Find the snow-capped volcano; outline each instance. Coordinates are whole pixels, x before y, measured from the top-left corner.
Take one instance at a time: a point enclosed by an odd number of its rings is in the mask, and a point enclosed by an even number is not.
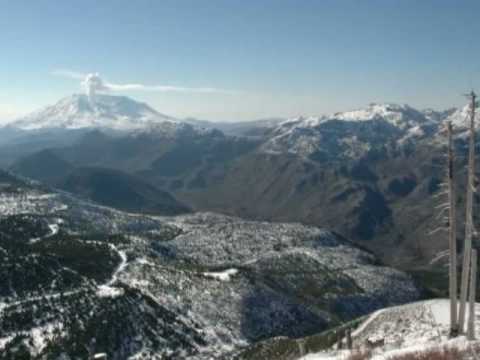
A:
[[[124,96],[114,96],[97,94],[94,98],[90,98],[86,95],[80,94],[76,94],[59,100],[56,104],[34,112],[9,124],[8,126],[23,130],[58,129],[68,129],[101,128],[126,131],[129,130],[138,130],[165,122],[177,122],[174,118],[159,113],[148,105]]]

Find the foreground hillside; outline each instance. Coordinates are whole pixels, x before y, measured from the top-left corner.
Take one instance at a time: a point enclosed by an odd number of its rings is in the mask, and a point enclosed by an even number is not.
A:
[[[480,341],[468,341],[463,337],[449,339],[449,300],[429,300],[380,310],[372,314],[352,333],[354,346],[363,346],[367,340],[374,341],[382,340],[385,344],[368,351],[329,351],[306,355],[300,360],[335,360],[348,359],[356,354],[359,359],[363,352],[362,358],[377,360],[430,359],[440,358],[441,353],[449,353],[448,359],[478,359],[480,347]],[[475,323],[477,338],[480,330],[480,321],[478,313],[480,309],[480,304],[476,304],[476,319]],[[428,353],[430,357],[426,357]]]
[[[284,337],[276,337],[250,346],[235,357],[236,360],[252,360],[256,359],[271,360],[411,360],[450,360],[465,359],[470,360],[477,359],[480,353],[480,341],[467,341],[463,335],[453,339],[449,339],[449,301],[445,299],[438,299],[411,303],[404,305],[384,308],[365,316],[343,324],[324,332],[302,338],[293,339]],[[337,334],[344,334],[346,329],[350,329],[352,336],[352,350],[346,350],[346,338],[341,335],[344,350],[337,350]],[[476,304],[476,334],[479,339],[480,322],[478,314],[480,304]]]
[[[79,200],[67,194],[55,192],[0,172],[0,359],[53,359],[86,358],[88,354],[106,352],[110,359],[207,359],[227,357],[256,342],[278,336],[304,337],[389,305],[405,303],[419,298],[420,293],[410,278],[401,272],[380,266],[373,255],[357,248],[345,239],[322,229],[295,224],[256,222],[209,213],[203,213],[173,217],[157,217],[133,215]]]

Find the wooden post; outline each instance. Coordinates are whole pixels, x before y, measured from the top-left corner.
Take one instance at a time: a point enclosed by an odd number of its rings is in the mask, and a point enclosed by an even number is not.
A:
[[[469,317],[467,335],[468,340],[475,340],[475,309],[476,289],[477,267],[477,252],[474,248],[471,255],[471,265],[469,299]]]
[[[304,340],[302,339],[301,339],[297,340],[297,341],[299,352],[299,356],[302,357],[306,355]]]
[[[450,336],[455,338],[458,334],[458,330],[457,313],[458,309],[457,302],[457,255],[456,232],[456,193],[454,173],[454,156],[453,143],[452,126],[451,122],[447,122],[448,146],[448,164],[447,177],[448,189],[449,211],[449,281],[450,309]]]
[[[327,337],[328,348],[329,347],[333,347],[336,343],[336,334],[334,333],[329,333]]]
[[[347,349],[351,350],[352,348],[352,342],[351,329],[349,328],[347,328],[346,333],[346,339],[347,345]]]
[[[343,341],[342,336],[342,335],[341,331],[337,331],[337,350],[341,350],[343,348],[342,339]]]
[[[468,169],[468,176],[466,194],[466,208],[465,231],[465,243],[463,251],[463,264],[460,295],[460,306],[458,319],[459,325],[459,331],[463,332],[466,312],[466,304],[468,288],[468,283],[470,271],[472,241],[473,225],[473,197],[475,168],[475,125],[474,121],[475,117],[476,98],[476,94],[472,91],[470,95],[471,101],[469,148]]]

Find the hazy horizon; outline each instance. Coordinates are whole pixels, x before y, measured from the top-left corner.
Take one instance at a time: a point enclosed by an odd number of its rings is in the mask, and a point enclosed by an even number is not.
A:
[[[411,104],[390,102],[370,102],[354,108],[347,108],[337,111],[312,114],[299,114],[292,116],[282,116],[281,114],[256,118],[240,120],[230,119],[213,119],[193,117],[194,116],[176,117],[171,114],[164,113],[150,104],[146,103],[161,114],[173,117],[179,120],[185,120],[192,119],[202,121],[209,121],[215,123],[225,123],[246,122],[244,123],[274,119],[288,119],[298,117],[316,117],[332,115],[337,112],[345,112],[359,110],[363,109],[372,104],[386,104],[407,105],[411,106]],[[9,124],[31,113],[45,108],[51,106],[53,106],[58,102],[66,98],[78,95],[86,95],[85,92],[78,91],[58,99],[53,103],[43,105],[29,113],[17,115],[9,118],[0,119],[0,125]],[[104,93],[101,95],[118,96],[126,96],[131,99],[139,102],[143,102],[142,100],[137,98],[134,96],[129,96],[122,94],[116,94]],[[448,106],[444,108],[417,108],[421,111],[424,110],[445,111],[451,109],[453,106]]]

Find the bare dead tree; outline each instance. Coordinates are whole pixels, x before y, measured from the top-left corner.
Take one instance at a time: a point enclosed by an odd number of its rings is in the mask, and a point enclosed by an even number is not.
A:
[[[448,258],[449,276],[450,315],[450,336],[455,338],[458,334],[458,303],[457,272],[456,214],[456,188],[454,172],[455,169],[454,164],[455,159],[453,141],[453,131],[451,122],[447,122],[445,128],[447,136],[447,160],[446,167],[445,182],[441,184],[441,191],[434,197],[442,199],[446,196],[447,200],[434,207],[437,213],[434,220],[440,222],[439,226],[429,232],[429,235],[435,235],[443,231],[448,232],[448,238],[449,248],[437,253],[430,262],[430,266],[447,258]]]
[[[457,309],[457,255],[456,232],[456,193],[454,173],[454,155],[453,144],[452,125],[450,121],[447,124],[448,150],[448,163],[447,178],[448,188],[449,210],[449,261],[449,284],[450,306],[450,336],[454,337],[458,335]]]
[[[471,253],[471,264],[470,279],[469,302],[469,318],[467,332],[467,338],[470,340],[475,340],[475,307],[476,289],[477,267],[477,252],[474,248]]]
[[[474,121],[475,117],[476,95],[473,91],[469,95],[471,100],[470,111],[469,151],[468,164],[468,174],[466,194],[466,209],[465,232],[465,240],[461,283],[460,296],[460,306],[458,320],[459,330],[463,332],[466,312],[466,305],[471,258],[473,226],[473,199],[475,171],[475,125]]]

